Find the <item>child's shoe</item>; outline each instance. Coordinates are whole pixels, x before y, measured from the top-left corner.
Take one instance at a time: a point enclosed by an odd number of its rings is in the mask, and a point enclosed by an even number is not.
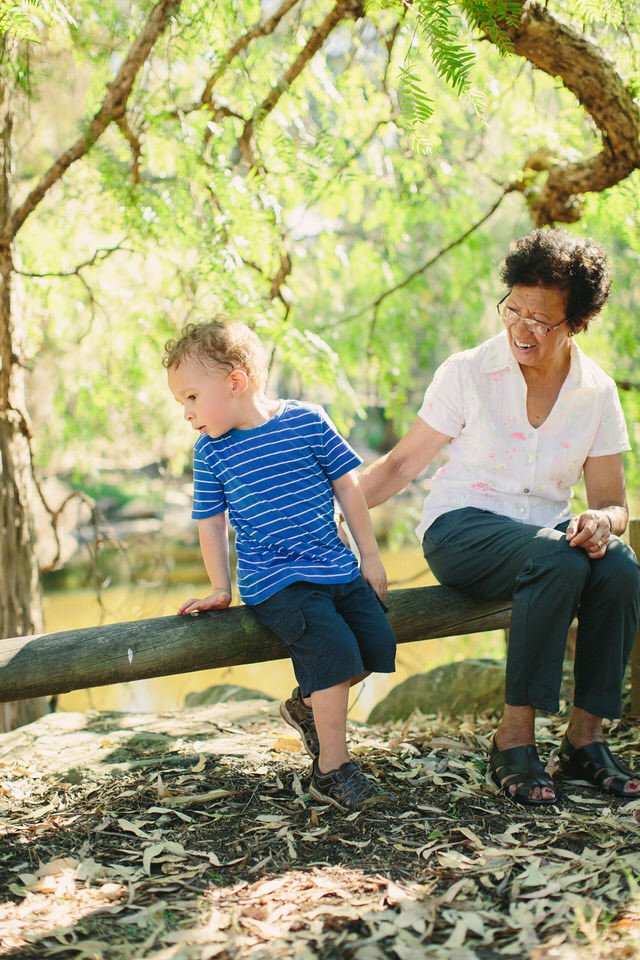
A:
[[[280,716],[299,733],[306,751],[311,758],[315,760],[319,755],[319,745],[318,736],[311,707],[306,705],[300,695],[299,686],[292,691],[292,697],[280,703]]]
[[[332,804],[345,812],[378,802],[387,802],[393,799],[393,793],[382,788],[374,781],[365,775],[351,759],[337,769],[324,774],[319,770],[317,758],[313,760],[309,793],[312,798],[318,801]]]

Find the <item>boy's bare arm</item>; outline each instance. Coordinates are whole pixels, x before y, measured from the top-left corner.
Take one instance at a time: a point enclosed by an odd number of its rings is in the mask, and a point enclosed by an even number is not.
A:
[[[200,610],[223,609],[229,606],[231,601],[231,589],[226,511],[212,517],[198,521],[198,531],[203,561],[212,586],[211,595],[201,599],[191,598],[181,605],[177,614],[191,613]]]
[[[366,502],[355,471],[351,471],[331,483],[343,514],[359,550],[361,574],[365,580],[375,591],[382,601],[387,593],[387,576],[381,561]]]

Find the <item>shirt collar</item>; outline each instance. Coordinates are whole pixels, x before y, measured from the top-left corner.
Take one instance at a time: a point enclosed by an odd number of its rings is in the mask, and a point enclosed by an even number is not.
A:
[[[485,349],[481,368],[482,372],[489,373],[497,372],[516,365],[516,362],[510,349],[506,329],[485,342]]]

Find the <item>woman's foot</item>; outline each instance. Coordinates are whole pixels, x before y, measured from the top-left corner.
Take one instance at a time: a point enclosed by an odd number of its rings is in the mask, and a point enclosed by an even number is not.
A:
[[[508,797],[519,803],[535,806],[549,805],[556,802],[556,795],[552,779],[545,771],[534,744],[520,745],[500,750],[494,737],[489,756],[489,765],[492,778]]]
[[[613,755],[603,740],[596,740],[579,747],[573,744],[565,734],[559,750],[558,757],[561,772],[569,779],[582,780],[614,795],[633,797],[640,793],[640,781],[636,779],[637,775],[618,761]]]
[[[520,771],[520,780],[514,779],[509,772],[503,770],[499,780],[495,781],[494,763],[491,768],[494,780],[508,796],[518,799],[524,794],[526,801],[535,804],[547,804],[555,802],[556,794],[551,777],[545,773],[535,747],[535,709],[529,706],[515,706],[506,704],[501,722],[495,734],[491,753],[499,752],[504,755],[517,748],[532,748],[538,763],[533,762],[535,770],[525,776],[524,771],[528,769],[529,761],[515,762]],[[540,782],[537,764],[542,768],[543,778]]]
[[[617,760],[606,745],[602,727],[602,718],[595,716],[580,708],[574,707],[558,756],[561,768],[565,775],[574,779],[581,779],[616,795],[633,797],[640,794],[640,781],[637,771],[631,771]]]

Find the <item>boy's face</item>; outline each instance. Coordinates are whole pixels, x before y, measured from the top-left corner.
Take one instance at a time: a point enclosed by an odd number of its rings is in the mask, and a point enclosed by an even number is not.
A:
[[[238,417],[237,405],[234,401],[234,393],[232,377],[228,369],[221,365],[205,365],[196,358],[187,357],[177,366],[168,370],[168,384],[177,401],[184,406],[184,417],[197,432],[216,438],[238,425],[235,421]]]

